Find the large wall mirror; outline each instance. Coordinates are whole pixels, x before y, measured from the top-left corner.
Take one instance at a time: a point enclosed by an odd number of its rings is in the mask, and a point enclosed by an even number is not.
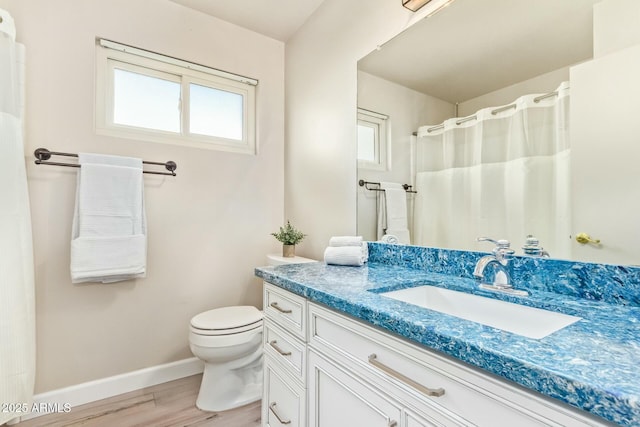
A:
[[[358,233],[370,240],[378,240],[388,224],[405,216],[410,238],[402,243],[458,249],[490,251],[491,245],[475,241],[480,236],[509,240],[518,254],[523,254],[527,236],[532,234],[553,258],[620,264],[640,264],[640,167],[636,165],[640,157],[640,99],[640,21],[640,5],[633,0],[455,0],[437,13],[420,21],[358,62],[358,125],[359,133],[358,194]],[[406,184],[411,192],[406,192],[406,212],[386,206],[381,187],[393,188],[393,184]]]

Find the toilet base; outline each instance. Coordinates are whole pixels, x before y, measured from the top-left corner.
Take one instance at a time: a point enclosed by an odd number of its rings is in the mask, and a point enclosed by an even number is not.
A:
[[[211,399],[206,393],[204,394],[200,393],[196,403],[196,407],[201,410],[207,412],[220,412],[233,409],[261,400],[262,394],[262,384],[252,385],[246,389],[242,395],[226,401],[214,402]]]
[[[262,357],[262,348],[259,348],[249,359],[248,363],[244,366],[236,369],[230,368],[229,364],[209,364],[205,363],[205,367],[199,393],[196,403],[197,408],[204,411],[218,412],[232,409],[260,400],[262,396]]]

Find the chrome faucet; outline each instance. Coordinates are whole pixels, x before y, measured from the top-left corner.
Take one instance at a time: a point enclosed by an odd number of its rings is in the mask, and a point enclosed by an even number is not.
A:
[[[506,240],[495,240],[485,237],[479,237],[476,241],[489,241],[496,245],[492,252],[492,255],[486,255],[479,259],[475,267],[473,274],[476,280],[480,282],[479,287],[482,289],[506,293],[513,295],[528,296],[528,292],[520,290],[514,289],[511,283],[511,279],[507,268],[508,262],[514,254],[514,250],[510,248],[510,242]],[[490,264],[495,264],[496,272],[492,284],[486,283],[484,271]]]

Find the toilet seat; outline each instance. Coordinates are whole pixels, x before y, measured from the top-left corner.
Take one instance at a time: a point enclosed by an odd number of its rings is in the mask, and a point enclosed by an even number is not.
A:
[[[213,336],[237,334],[253,330],[262,327],[262,323],[263,313],[259,310],[252,306],[236,306],[232,307],[225,307],[211,310],[198,314],[191,319],[190,326],[191,332],[200,335]]]
[[[191,332],[199,335],[214,336],[232,335],[250,331],[262,327],[262,320],[259,321],[250,325],[246,325],[238,328],[218,329],[204,329],[198,328],[191,326],[190,328]]]

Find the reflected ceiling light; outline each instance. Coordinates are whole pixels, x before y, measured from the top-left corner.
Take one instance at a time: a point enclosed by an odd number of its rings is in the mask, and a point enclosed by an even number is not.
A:
[[[402,0],[402,5],[406,8],[414,12],[418,11],[418,10],[432,1],[433,0]],[[444,0],[439,2],[438,1],[434,2],[435,9],[428,14],[429,17],[434,14],[454,0]],[[439,5],[436,3],[442,3]]]
[[[424,6],[432,0],[402,0],[402,5],[406,8],[414,12],[415,12]]]

